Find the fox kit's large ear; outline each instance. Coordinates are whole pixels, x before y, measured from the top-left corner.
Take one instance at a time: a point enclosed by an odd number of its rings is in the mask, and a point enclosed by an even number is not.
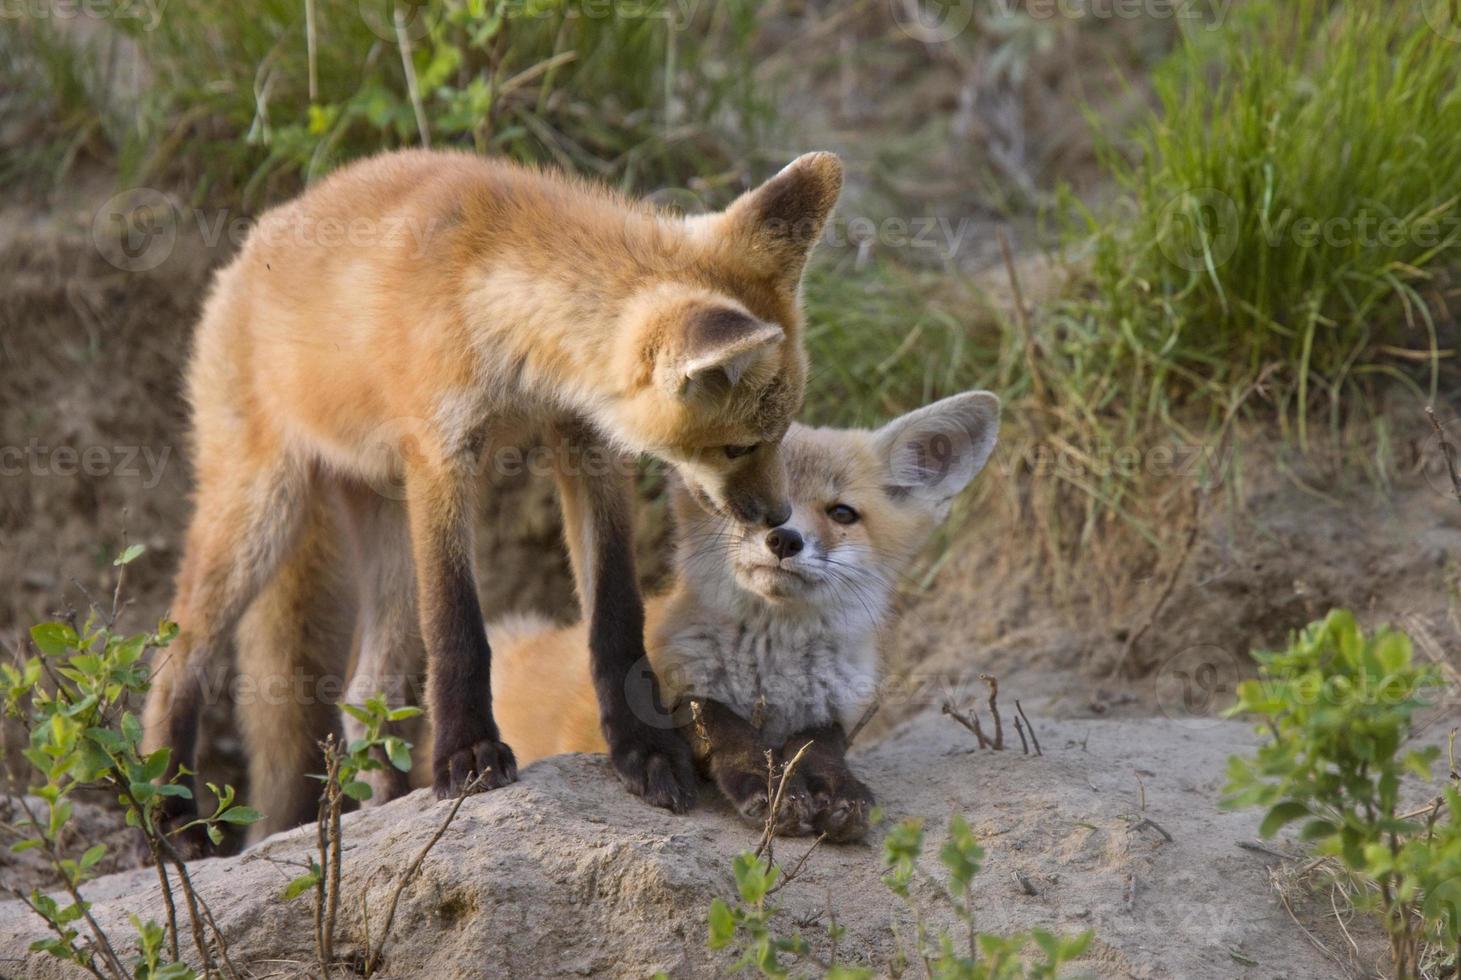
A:
[[[842,186],[843,170],[839,157],[827,151],[801,155],[764,184],[741,195],[723,213],[720,228],[726,240],[748,264],[791,285],[799,282],[803,267],[836,203]]]
[[[734,388],[757,359],[773,350],[785,340],[785,332],[780,326],[762,321],[741,310],[728,307],[714,307],[698,311],[686,320],[673,382],[678,393],[690,397],[705,395],[719,396]]]
[[[889,423],[874,434],[875,444],[888,465],[888,485],[900,492],[910,493],[938,508],[941,515],[954,496],[964,489],[987,462],[996,444],[999,422],[1000,402],[996,396],[986,391],[976,391],[953,396],[907,414]]]

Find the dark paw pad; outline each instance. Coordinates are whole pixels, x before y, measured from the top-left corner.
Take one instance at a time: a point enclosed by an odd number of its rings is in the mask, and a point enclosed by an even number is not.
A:
[[[770,805],[766,776],[764,772],[745,771],[719,775],[716,780],[722,791],[735,806],[739,814],[749,823],[758,827],[764,827]],[[777,836],[801,836],[811,832],[815,811],[812,795],[799,777],[794,775],[782,791],[774,829]]]
[[[517,767],[514,755],[509,747],[495,738],[485,738],[454,750],[445,750],[439,745],[433,761],[433,783],[437,799],[453,798],[469,787],[476,792],[500,788],[517,780]],[[484,777],[474,786],[479,777]]]
[[[819,794],[816,799],[814,823],[818,832],[826,834],[828,840],[840,843],[858,842],[865,837],[869,827],[869,815],[875,802],[871,790],[849,775],[834,792]]]
[[[696,778],[689,746],[675,733],[662,734],[652,729],[645,729],[649,736],[629,736],[620,740],[618,746],[611,746],[611,763],[627,789],[652,805],[680,813],[686,812],[693,806],[696,796]]]

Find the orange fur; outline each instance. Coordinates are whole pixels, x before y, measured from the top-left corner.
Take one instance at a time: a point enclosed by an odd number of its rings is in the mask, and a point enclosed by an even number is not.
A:
[[[797,294],[801,265],[840,187],[841,167],[830,154],[808,154],[721,214],[688,220],[661,213],[588,182],[461,153],[404,151],[356,162],[264,216],[233,263],[219,273],[205,307],[188,372],[198,492],[172,610],[183,631],[158,668],[144,718],[148,746],[174,744],[176,762],[190,764],[201,690],[196,679],[262,591],[276,586],[321,493],[405,486],[406,505],[370,518],[409,523],[416,581],[399,586],[419,610],[434,699],[450,700],[446,724],[465,716],[454,745],[437,746],[438,792],[457,785],[468,767],[495,770],[495,781],[511,779],[511,754],[497,742],[489,706],[467,690],[486,678],[480,611],[470,590],[470,496],[492,449],[531,431],[584,429],[618,453],[651,452],[679,466],[705,497],[749,520],[761,520],[784,505],[784,473],[775,448],[800,401],[806,371]],[[619,507],[593,476],[568,475],[594,492],[580,495],[599,510],[569,520],[597,534],[627,534],[627,522],[596,526]],[[719,450],[728,445],[763,447],[734,461]],[[381,635],[365,645],[367,662],[394,638]],[[377,592],[360,596],[365,610],[391,601]],[[569,539],[576,565],[585,564],[579,541]],[[364,580],[397,583],[400,576],[366,574]],[[470,650],[445,661],[438,649]]]

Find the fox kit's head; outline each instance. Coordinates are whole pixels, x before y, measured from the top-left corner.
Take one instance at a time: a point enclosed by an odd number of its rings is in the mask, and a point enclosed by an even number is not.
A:
[[[954,396],[908,414],[875,431],[792,426],[781,447],[787,464],[791,515],[782,525],[769,530],[745,527],[698,506],[687,493],[676,494],[679,578],[700,594],[716,602],[747,595],[774,605],[799,608],[851,629],[877,628],[899,579],[946,516],[953,500],[987,462],[998,435],[999,401],[992,393],[977,391]]]
[[[640,447],[672,463],[701,503],[746,525],[768,527],[782,523],[790,512],[779,445],[802,402],[806,372],[799,294],[802,271],[841,190],[842,168],[834,154],[804,154],[767,183],[741,196],[722,213],[684,218],[653,217],[629,232],[630,247],[642,258],[643,278],[625,305],[623,341],[612,366],[625,387],[612,409],[615,427]]]

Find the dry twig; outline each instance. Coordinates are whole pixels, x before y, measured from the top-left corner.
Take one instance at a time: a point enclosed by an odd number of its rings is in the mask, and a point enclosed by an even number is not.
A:
[[[1024,353],[1037,405],[1044,406],[1047,402],[1044,378],[1038,366],[1038,347],[1034,335],[1020,282],[1007,236],[1002,228],[996,230],[996,236],[1011,288],[1016,318],[1024,340]]]
[[[487,777],[484,772],[472,779],[462,787],[448,812],[433,835],[422,848],[397,882],[392,894],[378,944],[369,950],[363,968],[364,977],[369,978],[380,965],[384,949],[389,940],[399,900],[404,890],[418,872],[426,857],[443,836],[455,818],[466,798],[479,790]]]
[[[846,743],[849,747],[856,738],[877,713],[880,708],[880,700],[875,699],[867,707],[848,733],[846,737]]]
[[[768,805],[762,837],[755,852],[757,859],[765,854],[768,865],[772,863],[775,832],[778,816],[783,803],[785,789],[797,766],[813,743],[809,740],[795,754],[791,759],[778,769],[775,765],[771,752],[767,751],[768,785]]]
[[[966,716],[953,707],[952,703],[946,701],[942,708],[942,713],[951,717],[974,734],[980,748],[992,748],[992,743],[984,734],[976,712],[972,718]]]
[[[1016,698],[1015,703],[1018,716],[1023,719],[1025,728],[1027,730],[1037,756],[1044,756],[1039,742],[1033,725],[1025,714],[1022,707],[1020,700]]]
[[[1439,422],[1431,406],[1426,406],[1425,412],[1438,438],[1441,451],[1456,498],[1461,502],[1461,472],[1458,472],[1457,452],[1454,446],[1447,437],[1443,427]]]

